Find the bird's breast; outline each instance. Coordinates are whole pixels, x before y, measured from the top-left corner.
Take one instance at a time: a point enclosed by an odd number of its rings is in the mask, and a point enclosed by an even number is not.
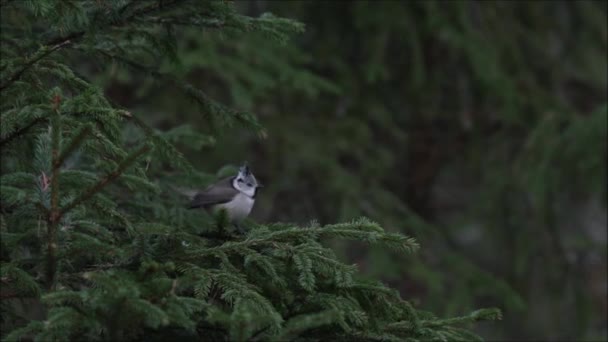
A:
[[[231,221],[240,221],[247,217],[251,211],[254,204],[254,199],[244,194],[238,193],[231,201],[221,204],[217,205],[214,209],[225,209]]]

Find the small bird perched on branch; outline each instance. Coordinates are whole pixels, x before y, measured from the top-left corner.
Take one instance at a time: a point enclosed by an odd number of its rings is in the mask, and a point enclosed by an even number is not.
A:
[[[238,226],[239,223],[249,215],[254,205],[257,189],[262,187],[257,181],[246,162],[239,170],[237,175],[223,179],[209,186],[204,190],[195,194],[189,206],[189,209],[202,208],[209,211],[214,212],[221,210],[225,210],[230,221]]]

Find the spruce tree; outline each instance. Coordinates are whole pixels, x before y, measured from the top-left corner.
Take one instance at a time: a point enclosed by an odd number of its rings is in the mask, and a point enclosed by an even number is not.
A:
[[[195,27],[204,30],[220,30],[229,39],[246,39],[247,34],[255,31],[283,44],[289,35],[304,30],[301,23],[267,14],[254,18],[239,14],[228,1],[169,0],[147,1],[48,1],[1,1],[2,18],[0,79],[1,141],[1,204],[0,304],[3,341],[30,340],[165,340],[170,338],[242,341],[295,340],[480,340],[465,325],[471,322],[501,317],[497,309],[482,309],[460,317],[442,319],[414,307],[394,290],[358,274],[355,265],[344,264],[323,242],[325,238],[342,238],[386,246],[406,256],[419,248],[413,238],[384,231],[379,225],[364,218],[347,223],[298,226],[288,223],[261,224],[248,220],[245,235],[235,234],[223,215],[213,216],[186,209],[184,198],[172,189],[185,186],[201,187],[235,169],[229,166],[212,175],[197,171],[173,144],[182,141],[191,146],[208,144],[215,137],[199,133],[187,124],[162,133],[146,124],[145,115],[110,102],[95,81],[109,67],[124,68],[161,84],[170,84],[192,100],[193,107],[213,129],[239,124],[264,134],[255,115],[227,108],[184,80],[159,68],[163,57],[180,63],[175,48],[181,27]]]

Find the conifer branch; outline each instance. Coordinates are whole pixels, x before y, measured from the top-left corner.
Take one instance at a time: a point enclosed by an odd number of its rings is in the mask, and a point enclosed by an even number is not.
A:
[[[235,238],[236,236],[228,234],[223,231],[218,231],[220,232],[215,231],[217,232],[209,232],[199,233],[198,236],[202,238],[213,240],[225,241],[229,241]]]
[[[24,134],[30,129],[37,124],[46,120],[48,119],[45,117],[40,117],[33,120],[27,125],[17,130],[16,130],[0,141],[0,148],[4,147],[7,144],[12,140]]]
[[[426,327],[439,327],[449,325],[469,323],[477,321],[486,320],[502,320],[502,314],[500,310],[496,308],[488,308],[484,309],[477,310],[468,315],[464,316],[445,319],[433,320],[424,320],[420,322],[421,326]],[[397,325],[400,323],[396,323],[393,325]]]
[[[68,204],[60,211],[60,216],[64,216],[63,215],[90,198],[98,192],[102,190],[104,187],[117,178],[132,164],[142,155],[150,150],[150,145],[146,144],[141,147],[134,152],[123,160],[116,168],[116,169],[108,174],[96,184],[91,187],[87,190],[81,195]]]
[[[164,2],[161,0],[155,5],[150,6],[143,9],[135,12],[126,18],[125,21],[129,21],[139,16],[149,14],[157,10],[165,9],[172,6],[176,5],[180,2],[183,2],[183,0],[178,0],[168,1]],[[139,1],[135,0],[122,7],[119,11],[121,15],[133,5],[137,4]]]
[[[139,11],[134,12],[134,13],[118,22],[112,22],[111,24],[114,26],[122,26],[122,24],[129,22],[138,16],[148,14],[154,11],[170,5],[174,5],[183,0],[175,0],[175,1],[162,4],[161,0],[157,5],[153,5]],[[73,41],[78,38],[80,38],[87,33],[84,31],[78,31],[72,33],[67,36],[55,38],[55,39],[46,44],[46,46],[62,44],[68,41]],[[139,2],[137,1],[132,1],[123,7],[120,11],[121,14],[129,7]]]
[[[238,111],[227,108],[211,99],[209,96],[199,89],[188,83],[184,84],[174,77],[170,75],[157,71],[156,69],[136,62],[118,55],[110,53],[101,49],[96,49],[97,52],[106,57],[119,62],[134,70],[151,75],[151,76],[168,82],[179,89],[192,98],[202,107],[205,113],[221,113],[234,119],[251,125],[256,129],[262,129],[255,117],[250,117],[247,112]]]
[[[23,73],[35,64],[52,53],[64,47],[72,42],[69,37],[56,44],[52,45],[46,45],[42,47],[30,58],[26,61],[22,67],[11,76],[9,78],[4,84],[0,85],[0,92],[6,88],[19,79],[23,74]]]
[[[7,81],[0,86],[0,91],[5,89],[20,78],[23,74],[25,72],[35,64],[52,53],[74,42],[75,40],[84,36],[86,32],[84,31],[78,31],[63,37],[59,37],[52,40],[43,46],[30,58],[24,63],[23,67],[10,76]],[[160,0],[157,4],[135,12],[122,20],[122,23],[113,23],[116,25],[121,26],[121,24],[127,23],[139,16],[144,15],[171,5],[179,4],[178,3],[183,0],[175,0],[175,1],[164,3]],[[134,1],[126,5],[125,8],[136,2]]]
[[[128,3],[119,10],[119,14],[122,15],[128,10],[132,7],[138,2],[136,1],[132,1]]]
[[[60,218],[59,205],[59,169],[53,167],[51,173],[51,207],[49,212],[47,232],[47,272],[46,277],[48,289],[52,289],[55,283],[57,258],[56,257],[57,246],[56,233]],[[54,110],[51,119],[51,128],[52,132],[51,141],[52,164],[55,165],[59,157],[59,153],[61,134],[61,119],[59,109],[61,98],[56,94],[54,100]]]
[[[386,233],[375,231],[378,226],[363,220],[351,223],[332,225],[321,227],[301,229],[303,228],[290,228],[269,233],[255,238],[251,238],[241,241],[229,241],[219,246],[197,250],[189,251],[190,255],[188,258],[198,258],[217,253],[224,253],[236,251],[257,246],[269,245],[275,247],[279,244],[284,244],[286,239],[291,239],[299,237],[315,237],[324,235],[358,239],[372,243],[377,242],[384,244],[390,247],[403,252],[413,252],[417,250],[419,246],[414,239],[398,234]]]
[[[208,20],[198,19],[187,19],[173,18],[171,17],[167,18],[149,17],[151,18],[141,19],[141,21],[146,23],[163,24],[175,25],[186,26],[196,26],[212,28],[221,28],[225,26],[225,22],[223,20],[213,19]]]
[[[83,141],[86,136],[91,133],[93,127],[89,124],[86,124],[76,135],[68,145],[61,153],[57,159],[53,163],[53,169],[57,169],[62,165],[64,161]]]

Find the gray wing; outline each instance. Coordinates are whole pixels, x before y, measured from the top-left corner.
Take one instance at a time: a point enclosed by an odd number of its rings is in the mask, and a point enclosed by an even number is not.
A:
[[[222,180],[212,185],[203,191],[196,194],[193,198],[188,208],[190,209],[203,207],[204,208],[218,204],[229,202],[231,200],[238,194],[238,190],[234,189],[232,186],[232,179],[235,177],[230,177]]]

